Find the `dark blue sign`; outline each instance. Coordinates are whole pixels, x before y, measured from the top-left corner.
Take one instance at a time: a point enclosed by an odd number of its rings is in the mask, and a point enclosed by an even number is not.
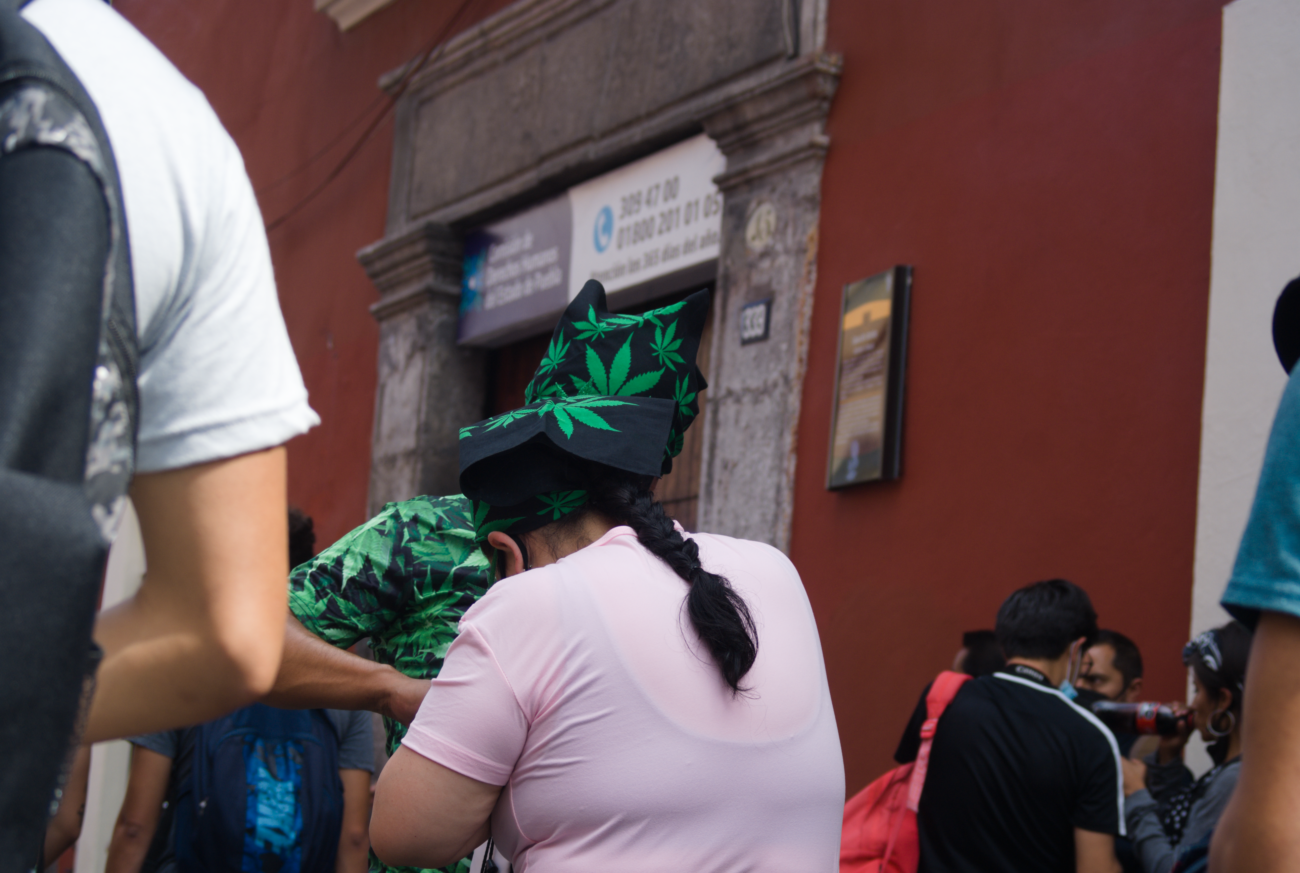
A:
[[[567,194],[509,218],[471,232],[465,241],[458,341],[474,345],[500,345],[553,322],[568,302],[572,220]],[[612,235],[613,222],[611,213],[608,233]],[[599,245],[600,226],[595,230]]]

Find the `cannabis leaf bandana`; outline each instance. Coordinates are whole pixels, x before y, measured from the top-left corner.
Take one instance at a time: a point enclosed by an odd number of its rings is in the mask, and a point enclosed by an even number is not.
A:
[[[701,291],[676,303],[638,315],[609,314],[602,285],[590,280],[565,311],[524,395],[528,405],[460,429],[461,489],[473,501],[476,538],[481,544],[492,531],[526,532],[557,520],[586,504],[586,498],[567,461],[577,457],[646,476],[659,476],[671,471],[672,460],[682,449],[684,433],[698,414],[698,394],[707,386],[695,363],[709,304],[709,292]]]

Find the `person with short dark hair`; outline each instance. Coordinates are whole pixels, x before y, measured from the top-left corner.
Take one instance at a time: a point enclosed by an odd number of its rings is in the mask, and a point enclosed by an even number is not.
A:
[[[1132,702],[1141,699],[1143,684],[1144,668],[1140,650],[1130,638],[1117,631],[1102,628],[1085,656],[1084,665],[1076,687],[1092,690],[1108,700],[1119,702]]]
[[[1089,643],[1097,635],[1096,614],[1085,591],[1064,579],[1052,579],[1018,589],[1000,606],[994,632],[1007,661],[1003,670],[966,682],[942,716],[933,739],[928,774],[919,805],[920,873],[1118,873],[1113,837],[1124,833],[1121,760],[1112,734],[1089,712],[1073,703],[1059,688],[1075,678]],[[924,693],[894,757],[900,763],[915,761],[926,711]]]
[[[1005,658],[999,645],[994,631],[985,629],[965,632],[962,638],[962,647],[954,658],[953,670],[975,677],[990,675],[1005,666]]]
[[[1079,694],[1078,703],[1087,706],[1098,699],[1116,702],[1138,702],[1142,696],[1144,667],[1139,649],[1131,639],[1117,631],[1102,628],[1084,656],[1083,665],[1075,685]],[[1121,756],[1128,756],[1138,738],[1137,734],[1115,733]]]

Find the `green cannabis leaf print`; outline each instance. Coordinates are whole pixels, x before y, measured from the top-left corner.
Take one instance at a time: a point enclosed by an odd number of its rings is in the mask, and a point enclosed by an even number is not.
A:
[[[484,431],[489,431],[504,427],[531,414],[532,410],[524,409],[516,409],[495,417],[489,420],[484,427]],[[468,427],[462,430],[469,430]]]
[[[550,512],[552,520],[557,520],[586,504],[587,500],[587,492],[583,490],[574,490],[570,491],[559,491],[546,494],[538,495],[538,500],[542,502],[544,507],[537,515],[546,515]]]
[[[485,502],[478,502],[470,501],[474,508],[473,523],[476,540],[480,543],[485,542],[487,535],[495,531],[505,530],[509,528],[516,522],[521,521],[520,517],[504,519],[499,519],[489,523],[485,521],[491,509],[490,505]]]
[[[548,377],[541,377],[535,376],[525,389],[525,402],[530,404],[547,397],[560,396],[566,396],[563,387]],[[462,428],[462,434],[467,435],[472,428]]]
[[[648,323],[662,327],[661,317],[680,311],[686,305],[686,301],[681,301],[673,304],[638,315],[613,314],[606,317],[605,323],[614,325],[621,328],[628,327],[636,328]]]
[[[692,418],[695,414],[689,405],[696,399],[697,393],[689,390],[688,380],[684,377],[676,381],[674,393],[674,399],[678,406],[678,413],[685,419]]]
[[[683,339],[673,339],[678,322],[674,321],[669,324],[667,331],[657,326],[651,346],[652,352],[663,367],[675,371],[676,365],[684,364],[684,360],[678,352],[683,343]]]
[[[631,405],[627,402],[614,400],[598,394],[583,395],[568,397],[556,391],[556,396],[536,401],[528,406],[499,415],[479,425],[473,425],[461,428],[460,439],[464,439],[472,435],[476,429],[486,432],[507,427],[514,422],[535,415],[543,417],[551,414],[567,438],[573,436],[575,422],[592,428],[614,432],[618,431],[598,414],[590,410],[596,408]],[[635,380],[631,380],[625,386],[634,386]],[[656,382],[662,371],[653,375]]]
[[[392,665],[405,675],[423,679],[436,676],[447,650],[456,635],[459,618],[492,585],[492,571],[476,542],[468,499],[458,495],[453,497],[420,497],[386,506],[379,514],[291,572],[289,579],[289,608],[308,630],[335,646],[346,648],[367,637],[378,661]],[[396,748],[398,724],[389,728],[389,753]]]
[[[673,431],[670,435],[669,441],[665,451],[665,457],[669,459],[677,456],[682,450],[684,446],[684,436],[682,432],[678,431]]]
[[[552,338],[546,354],[539,365],[538,372],[544,374],[553,371],[562,364],[568,353],[569,344],[561,335]]]
[[[612,323],[608,320],[602,321],[597,317],[594,306],[588,306],[587,320],[574,322],[573,326],[578,332],[576,338],[580,340],[601,339],[605,334],[614,329],[617,325]]]
[[[587,395],[549,400],[536,410],[538,415],[552,414],[567,437],[572,437],[575,421],[593,429],[617,432],[608,422],[591,409],[629,405],[626,401],[617,401],[598,395]]]
[[[632,335],[615,354],[608,370],[591,345],[586,348],[586,360],[589,378],[584,380],[577,376],[572,377],[577,394],[615,396],[632,396],[645,393],[654,387],[663,375],[663,369],[643,373],[628,379],[632,357],[631,347]]]
[[[309,631],[336,646],[345,649],[366,638],[376,659],[413,678],[436,678],[463,615],[491,586],[494,576],[485,556],[476,543],[468,499],[458,495],[449,497],[420,497],[388,505],[375,517],[291,572],[289,579],[289,606],[294,615]],[[405,732],[404,726],[385,719],[388,753],[393,755]],[[388,867],[371,855],[371,873],[416,873],[416,868]],[[443,868],[444,873],[465,873],[469,865],[465,861]]]

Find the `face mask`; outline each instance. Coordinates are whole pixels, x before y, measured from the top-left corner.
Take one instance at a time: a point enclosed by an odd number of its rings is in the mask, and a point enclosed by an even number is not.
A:
[[[1067,672],[1067,676],[1057,689],[1070,700],[1077,699],[1078,693],[1074,683],[1078,677],[1082,664],[1082,646],[1078,647],[1078,661],[1076,665],[1075,658],[1076,653],[1072,645],[1071,655]]]

